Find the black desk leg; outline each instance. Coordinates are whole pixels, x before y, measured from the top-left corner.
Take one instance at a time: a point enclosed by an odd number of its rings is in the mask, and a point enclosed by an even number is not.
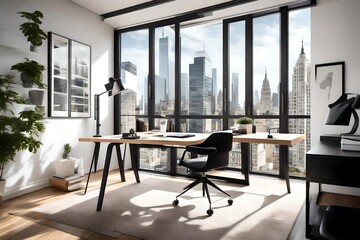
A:
[[[309,238],[310,236],[311,229],[310,224],[310,206],[310,182],[306,181],[306,198],[305,202],[306,206],[306,224],[306,237]]]
[[[117,156],[119,169],[120,173],[121,181],[123,182],[127,181],[125,180],[124,167],[124,158],[122,158],[121,153],[120,144],[118,144],[114,147],[116,147]],[[126,150],[126,144],[125,146],[125,152]],[[124,156],[125,158],[125,154],[124,152]]]
[[[287,190],[288,193],[291,193],[289,175],[289,147],[284,145],[280,145],[279,150],[280,148],[280,159],[284,159],[284,161],[282,165],[280,161],[280,178],[285,178],[286,182]]]
[[[115,145],[119,145],[116,143],[109,143],[107,149],[105,161],[102,178],[100,191],[98,199],[97,207],[97,211],[101,211],[103,201],[105,192],[106,184],[108,176],[110,164],[111,160],[112,150]]]
[[[94,172],[96,172],[97,162],[98,164],[98,159],[100,148],[100,142],[95,142],[95,146],[93,155],[90,167],[90,170],[89,170],[86,184],[84,192],[84,194],[86,194],[89,181],[91,173],[92,166],[95,164],[94,168]]]
[[[243,172],[245,179],[245,183],[243,184],[249,185],[249,172],[250,168],[249,167],[249,163],[251,158],[250,143],[241,143],[241,162],[242,174]]]
[[[100,148],[100,142],[95,142],[95,147],[93,156],[93,160],[95,164],[94,167],[94,171],[96,174],[97,168],[98,160]]]
[[[132,168],[134,172],[135,177],[137,182],[140,183],[140,180],[138,172],[139,166],[138,167],[139,155],[139,147],[138,147],[134,144],[129,144],[130,146],[130,150],[131,158]]]

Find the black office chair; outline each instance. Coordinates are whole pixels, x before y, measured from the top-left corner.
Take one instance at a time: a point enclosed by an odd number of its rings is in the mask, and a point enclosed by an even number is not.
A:
[[[184,188],[184,190],[181,194],[177,195],[175,200],[173,201],[173,205],[177,206],[179,202],[178,197],[182,195],[195,186],[200,183],[202,183],[203,196],[205,196],[205,191],[209,202],[210,206],[206,213],[210,216],[213,214],[213,210],[211,209],[211,201],[208,189],[208,184],[213,187],[220,191],[229,197],[228,204],[232,205],[233,201],[230,195],[225,192],[208,179],[205,173],[211,170],[219,169],[227,166],[229,161],[229,153],[232,148],[233,134],[230,132],[217,132],[212,134],[202,143],[197,145],[187,146],[178,165],[186,167],[191,171],[198,172],[202,173],[201,177],[195,181]],[[184,159],[185,155],[188,152],[203,155],[207,155],[196,158],[188,159]]]

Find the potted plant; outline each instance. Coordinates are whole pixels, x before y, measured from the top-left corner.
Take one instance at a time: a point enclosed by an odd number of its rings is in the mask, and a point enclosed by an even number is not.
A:
[[[30,50],[32,51],[36,51],[36,47],[41,46],[43,41],[47,39],[47,34],[39,27],[42,23],[41,19],[43,18],[43,14],[39,11],[37,10],[32,13],[28,12],[18,12],[21,16],[25,18],[29,21],[20,25],[20,29],[24,35],[26,38],[27,36],[27,41],[31,44],[30,46]]]
[[[247,134],[252,133],[253,125],[253,120],[250,118],[245,116],[240,118],[235,122],[240,125],[240,129],[246,129],[246,132]]]
[[[42,74],[45,69],[45,66],[41,64],[36,61],[25,58],[25,61],[14,65],[11,68],[11,70],[16,70],[20,72],[21,74],[21,78],[24,87],[31,87],[34,85],[32,84],[38,85],[39,88],[45,88],[46,86],[47,85],[42,82],[43,78]]]
[[[76,158],[69,157],[69,155],[72,149],[71,145],[69,143],[65,143],[63,147],[62,159],[55,161],[55,176],[58,177],[63,178],[74,175],[75,173]]]
[[[42,144],[36,137],[46,130],[43,122],[43,115],[39,113],[37,107],[33,110],[23,111],[16,115],[10,108],[15,104],[20,104],[24,103],[24,99],[19,94],[13,90],[14,80],[13,81],[14,76],[8,75],[0,75],[0,179],[0,183],[5,186],[5,181],[3,178],[4,167],[8,162],[13,161],[18,151],[26,150],[35,154]],[[0,191],[0,195],[4,194]]]
[[[64,144],[64,146],[62,156],[65,160],[66,159],[68,158],[72,148],[70,144],[68,143]]]
[[[43,83],[43,76],[42,74],[45,69],[45,66],[41,64],[36,61],[25,58],[25,61],[14,65],[11,68],[11,70],[16,70],[21,73],[20,77],[24,87],[26,88],[31,87],[32,87],[34,83],[36,85],[40,88],[45,88],[46,86],[47,85]],[[32,104],[38,105],[42,105],[42,104],[44,97],[45,92],[43,90],[39,89],[34,89],[29,91],[29,97]]]

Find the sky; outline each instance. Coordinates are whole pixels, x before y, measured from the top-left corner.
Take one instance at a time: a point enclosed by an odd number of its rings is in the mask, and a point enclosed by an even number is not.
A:
[[[254,19],[253,39],[254,43],[253,50],[253,72],[254,90],[258,90],[260,94],[262,84],[266,70],[272,92],[276,92],[279,84],[279,58],[280,44],[279,40],[280,34],[280,17],[279,12]],[[222,23],[187,27],[180,30],[181,38],[181,73],[189,72],[189,64],[193,63],[195,52],[206,50],[211,59],[212,67],[217,69],[218,88],[222,89]],[[309,60],[311,55],[310,42],[311,38],[310,33],[310,8],[298,10],[289,12],[289,82],[291,88],[291,78],[292,70],[301,51],[301,44],[303,42],[306,55]],[[135,32],[126,33],[122,35],[122,61],[131,61],[136,65],[140,82],[147,76],[148,70],[148,30],[139,30]],[[244,22],[235,22],[230,25],[230,77],[233,72],[239,72],[239,103],[243,106],[244,92],[241,87],[244,83],[245,59],[245,27]],[[171,27],[164,27],[165,36],[168,36],[171,42],[174,43],[174,33]],[[161,37],[163,28],[156,30],[156,38]],[[158,62],[158,54],[154,57]]]

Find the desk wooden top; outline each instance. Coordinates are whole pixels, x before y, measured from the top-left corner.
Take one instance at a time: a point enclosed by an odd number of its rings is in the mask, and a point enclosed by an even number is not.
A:
[[[234,142],[255,143],[271,144],[288,145],[293,145],[305,139],[305,134],[301,134],[279,133],[272,133],[273,138],[268,138],[268,133],[266,132],[256,132],[258,133],[247,134],[243,134],[234,136],[233,140]]]
[[[167,135],[175,134],[170,132],[166,133],[156,132],[141,132],[136,134],[141,137],[138,139],[125,139],[120,135],[114,135],[98,137],[87,137],[79,138],[79,142],[97,142],[120,143],[141,144],[156,145],[181,146],[194,145],[202,143],[211,134],[201,133],[193,133],[196,135],[192,137],[182,138],[168,137]],[[264,132],[257,132],[259,133],[237,135],[233,137],[233,142],[254,143],[272,144],[287,145],[293,145],[305,139],[305,134],[272,133],[273,138],[268,138],[268,133]]]
[[[206,140],[210,134],[195,133],[193,137],[180,138],[174,137],[169,137],[166,135],[171,135],[175,133],[168,132],[166,133],[156,132],[138,132],[137,135],[141,137],[138,139],[126,139],[122,138],[122,135],[116,135],[97,137],[89,137],[79,138],[79,142],[99,142],[118,143],[141,144],[153,145],[174,146],[181,146],[194,145],[199,144]]]

